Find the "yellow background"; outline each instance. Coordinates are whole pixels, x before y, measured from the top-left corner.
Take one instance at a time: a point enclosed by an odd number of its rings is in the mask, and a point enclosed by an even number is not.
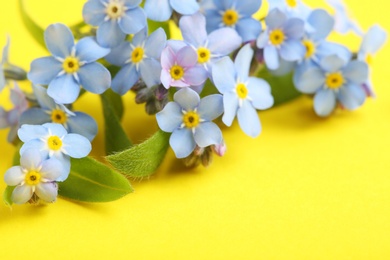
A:
[[[372,76],[378,98],[367,100],[364,106],[356,111],[338,111],[328,119],[315,117],[310,97],[302,97],[287,104],[260,113],[263,131],[260,137],[253,139],[243,134],[235,122],[232,128],[223,128],[228,151],[224,158],[217,158],[209,168],[186,169],[174,157],[171,150],[159,171],[149,179],[131,181],[136,192],[114,202],[105,204],[88,204],[59,199],[55,204],[44,206],[14,206],[12,210],[0,204],[0,259],[46,258],[71,259],[117,258],[122,259],[390,259],[390,243],[390,96],[389,67],[390,49],[387,45],[374,60]],[[22,25],[15,0],[1,1],[0,30],[0,46],[4,45],[7,32],[12,37],[10,61],[28,70],[31,60],[48,54],[45,50],[38,46]],[[75,0],[27,0],[26,3],[35,20],[44,27],[55,21],[71,24],[80,20],[83,1]],[[133,95],[125,95],[126,112],[124,123],[127,133],[136,142],[143,140],[157,129],[155,118],[144,115],[142,106],[135,105]],[[390,32],[389,3],[379,0],[363,1],[347,0],[348,5],[364,29],[378,22]],[[94,143],[93,157],[99,158],[103,150],[102,121],[99,100],[96,96],[86,95],[76,105],[77,109],[93,114],[99,122],[99,134]],[[4,173],[10,166],[14,148],[5,142],[7,130],[0,130],[0,172]],[[335,38],[348,42],[355,50],[359,43],[353,35]],[[6,91],[1,94],[1,104],[9,108]],[[321,0],[305,1],[312,6],[326,6]],[[4,181],[0,180],[0,191],[6,187]]]

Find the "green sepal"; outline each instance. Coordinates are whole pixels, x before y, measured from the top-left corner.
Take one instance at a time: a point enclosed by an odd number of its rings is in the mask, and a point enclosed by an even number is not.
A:
[[[46,48],[45,42],[44,39],[44,30],[33,21],[28,14],[24,4],[24,0],[19,0],[19,9],[22,19],[23,22],[27,29],[33,37],[42,47]]]
[[[132,146],[132,142],[127,136],[121,124],[120,119],[123,114],[123,105],[121,96],[115,93],[109,88],[107,91],[100,95],[102,104],[103,112],[105,123],[105,149],[107,155],[127,149]]]
[[[107,166],[89,157],[86,157],[82,159],[71,159],[71,169],[69,177],[63,182],[59,182],[59,196],[60,196],[74,200],[85,202],[107,202],[116,200],[132,192],[133,190],[128,180],[124,176]]]
[[[8,206],[11,207],[13,203],[11,198],[13,190],[14,190],[16,186],[7,186],[3,194],[3,201],[7,207]]]
[[[147,177],[153,174],[157,169],[163,160],[166,154],[167,150],[169,146],[169,141],[170,133],[166,133],[160,130],[152,136],[141,144],[136,145],[131,148],[126,150],[106,157],[107,161],[114,167],[125,175],[131,177],[140,178]]]

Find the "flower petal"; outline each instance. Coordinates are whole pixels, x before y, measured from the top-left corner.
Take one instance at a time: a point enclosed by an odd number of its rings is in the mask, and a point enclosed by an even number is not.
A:
[[[260,22],[250,17],[246,18],[244,18],[240,19],[236,25],[236,29],[238,33],[242,38],[242,41],[245,42],[251,41],[256,39],[259,34],[261,33],[262,27]]]
[[[269,84],[269,83],[262,79],[254,77],[250,77],[247,85],[249,98],[250,96],[252,103],[252,105],[257,109],[262,109],[262,110],[270,108],[274,103],[274,99],[272,95],[271,94],[271,88]]]
[[[38,197],[44,201],[51,203],[56,201],[56,200],[58,193],[58,187],[57,183],[53,182],[48,182],[50,183],[40,183],[40,184],[36,186],[35,192]]]
[[[98,128],[96,122],[93,117],[89,116],[89,115],[82,112],[75,112],[75,116],[70,116],[67,122],[67,125],[69,129],[68,133],[74,133],[79,134],[85,137],[90,141],[92,141],[96,135],[98,130]]]
[[[94,37],[85,37],[83,38],[77,42],[76,47],[76,56],[78,57],[80,61],[89,63],[97,60],[105,56],[109,53],[110,53],[110,49],[108,48],[104,48],[99,45]]]
[[[146,16],[142,8],[138,7],[132,9],[130,9],[126,11],[124,17],[123,15],[119,21],[119,26],[124,33],[129,34],[134,34],[142,30],[146,25]]]
[[[312,94],[316,92],[325,82],[325,77],[323,72],[320,68],[314,67],[310,67],[310,68],[304,71],[295,77],[294,78],[294,84],[298,90],[304,93],[308,94]]]
[[[25,174],[20,166],[14,166],[9,169],[6,172],[4,176],[4,180],[8,186],[15,186],[20,184],[21,183],[25,180]]]
[[[200,13],[196,13],[196,14],[189,16],[184,16],[180,19],[179,23],[182,34],[184,40],[195,47],[203,46],[205,43],[207,39],[206,24],[206,20],[204,16]],[[219,40],[221,41],[221,37]]]
[[[39,139],[48,135],[48,129],[40,125],[22,125],[18,131],[18,135],[21,141],[23,142],[27,142],[34,139]]]
[[[164,30],[161,28],[159,28],[153,32],[147,39],[145,43],[145,51],[146,55],[150,58],[154,58],[159,60],[161,56],[162,50],[166,47],[167,37]]]
[[[136,67],[132,64],[127,64],[117,73],[112,82],[112,90],[121,95],[123,95],[130,90],[130,89],[139,79],[139,74],[136,69]]]
[[[102,64],[95,62],[89,63],[79,68],[78,74],[80,81],[80,83],[84,89],[95,94],[101,94],[109,88],[111,84],[111,74]]]
[[[64,75],[57,77],[53,80],[51,82],[48,87],[47,93],[50,97],[54,99],[55,102],[59,104],[69,104],[74,102],[77,98],[79,96],[80,88],[79,84],[76,82],[72,74],[64,74]]]
[[[118,46],[112,49],[110,53],[106,56],[105,55],[105,60],[106,60],[110,63],[120,67],[124,66],[131,56],[132,50],[131,44],[127,41],[124,41]]]
[[[274,70],[278,69],[279,65],[279,56],[277,50],[274,46],[270,45],[268,45],[264,47],[264,58],[266,65],[269,69]]]
[[[223,28],[213,31],[208,37],[208,47],[212,54],[214,55],[223,56],[228,55],[235,50],[240,47],[241,43],[242,43],[242,39],[235,30],[225,27],[227,28]],[[230,39],[228,41],[224,40],[226,39]]]
[[[321,89],[315,94],[314,99],[314,109],[316,114],[322,117],[328,116],[335,108],[336,104],[336,97],[334,92],[330,89]]]
[[[20,119],[19,121],[21,125],[28,124],[36,125],[40,125],[51,121],[51,118],[49,114],[42,109],[33,107],[25,111],[21,114]]]
[[[191,15],[195,13],[199,10],[199,5],[196,0],[188,0],[184,2],[183,0],[170,0],[170,3],[173,9],[180,14],[185,15]]]
[[[169,102],[164,108],[164,109],[156,114],[156,119],[160,129],[166,132],[172,132],[176,129],[182,124],[183,120],[183,118],[182,109],[178,103],[174,102]]]
[[[56,57],[65,58],[71,54],[72,49],[74,45],[74,40],[73,35],[69,28],[65,25],[60,23],[55,23],[57,24],[52,24],[48,26],[44,33],[44,39],[47,47],[51,54]]]
[[[183,77],[183,81],[189,85],[192,86],[197,86],[202,84],[207,80],[208,74],[205,68],[204,67],[199,65],[200,66],[195,66],[190,68],[186,70]]]
[[[250,46],[250,44],[246,44],[245,46],[241,48],[236,57],[234,62],[236,73],[237,71],[237,76],[240,81],[245,81],[248,77],[252,58],[253,58],[254,51],[253,50]]]
[[[42,109],[48,109],[50,110],[56,108],[56,104],[55,104],[54,100],[47,95],[47,89],[39,85],[33,85],[33,91],[36,98],[39,104]]]
[[[33,82],[35,84],[39,84],[48,85],[62,70],[62,65],[59,61],[54,58],[50,56],[51,57],[44,57],[36,59],[32,61],[30,70],[27,75],[29,80]]]
[[[115,19],[111,19],[102,23],[97,30],[97,35],[96,33],[98,43],[103,47],[110,48],[116,47],[117,46],[123,42],[126,36],[126,35],[120,28],[116,20]]]
[[[63,147],[64,153],[68,155],[73,158],[82,158],[87,156],[90,152],[92,147],[90,141],[86,138],[85,137],[78,134],[67,134],[63,139]]]
[[[218,94],[213,94],[215,95],[211,95],[207,96],[200,100],[199,106],[197,111],[201,118],[207,121],[211,121],[223,114],[223,99],[222,95]]]
[[[199,125],[196,129],[194,135],[194,139],[196,143],[199,147],[206,147],[212,145],[220,144],[221,143],[223,139],[222,137],[222,133],[220,129],[215,123],[211,122],[206,122],[199,124]]]
[[[160,78],[161,70],[162,70],[160,62],[154,59],[145,59],[140,65],[139,67],[141,76],[146,85],[150,88],[151,87],[157,85],[161,83]]]
[[[54,158],[50,158],[42,162],[42,167],[40,171],[42,177],[46,179],[46,181],[54,181],[59,177],[61,176],[63,172],[63,168],[64,168],[60,161],[53,157]]]
[[[42,164],[43,158],[40,152],[37,148],[30,148],[32,149],[27,149],[27,150],[21,153],[20,161],[20,165],[25,169],[30,170],[37,170]]]
[[[222,119],[225,125],[230,126],[231,126],[232,123],[237,113],[238,106],[239,102],[238,98],[236,94],[232,92],[228,92],[223,95],[223,97],[224,113]]]
[[[287,19],[286,15],[281,11],[277,8],[276,8],[272,10],[271,10],[265,19],[266,24],[269,29],[282,28],[284,25]]]
[[[177,129],[171,134],[169,142],[177,158],[184,158],[190,155],[191,153],[194,149],[196,145],[191,129],[185,128],[179,128],[181,129]]]
[[[337,94],[337,98],[346,109],[352,110],[356,109],[361,106],[364,102],[366,98],[366,95],[362,87],[352,83],[351,83],[341,88]]]
[[[197,54],[194,49],[188,46],[181,48],[177,53],[176,58],[179,65],[183,67],[193,67],[197,62],[198,58]]]
[[[29,201],[33,194],[32,186],[27,185],[23,185],[21,186],[17,186],[14,190],[11,197],[12,201],[16,204],[23,204]]]
[[[184,88],[177,91],[174,95],[174,101],[180,105],[185,111],[191,111],[195,109],[199,104],[200,100],[199,94],[197,93],[193,90],[189,88]]]
[[[329,13],[322,9],[316,9],[312,11],[307,19],[307,21],[315,30],[314,32],[310,34],[310,38],[316,41],[322,40],[326,38],[330,33],[333,29],[335,23],[333,18],[329,14]]]
[[[365,83],[368,79],[368,65],[364,62],[356,60],[352,60],[354,61],[349,62],[343,71],[343,75],[350,81],[356,84],[361,84]]]
[[[169,3],[169,0],[146,0],[145,2],[144,9],[146,13],[148,18],[155,21],[165,21],[169,19],[171,17],[172,13],[172,9]]]
[[[305,47],[303,45],[300,41],[294,40],[288,40],[281,46],[280,51],[280,55],[284,60],[289,61],[295,61],[303,59],[305,55],[306,51]]]
[[[84,4],[82,12],[83,16],[85,22],[94,26],[98,26],[103,22],[105,17],[106,17],[106,13],[105,11],[106,7],[104,6],[102,1],[98,0],[89,0]]]
[[[347,62],[348,61],[344,61],[341,57],[339,57],[336,55],[331,55],[326,57],[325,57],[320,61],[320,65],[325,71],[330,72],[335,72],[341,70],[343,66],[344,67]]]
[[[259,135],[261,131],[261,125],[257,113],[255,109],[250,103],[249,101],[243,99],[242,106],[238,108],[237,115],[238,122],[241,128],[247,136],[255,137]]]
[[[230,91],[235,88],[236,80],[236,73],[234,64],[229,57],[225,57],[214,63],[213,67],[212,65],[212,75],[214,83],[219,92],[223,94]]]

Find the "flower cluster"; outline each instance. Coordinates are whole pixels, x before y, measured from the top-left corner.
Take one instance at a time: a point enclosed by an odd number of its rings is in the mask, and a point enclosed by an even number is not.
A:
[[[8,142],[24,143],[20,149],[20,166],[14,166],[5,173],[5,181],[10,186],[15,186],[12,195],[13,202],[20,203],[38,199],[51,202],[56,199],[58,191],[57,182],[65,182],[72,168],[70,158],[84,158],[91,150],[91,143],[98,131],[96,121],[84,112],[72,111],[72,105],[86,91],[100,95],[105,103],[107,91],[121,103],[121,96],[131,91],[135,92],[136,103],[145,103],[146,113],[155,115],[159,129],[169,134],[169,143],[177,158],[184,158],[187,165],[192,166],[201,163],[206,166],[210,164],[212,153],[222,156],[227,151],[220,125],[231,126],[236,117],[241,130],[250,137],[257,137],[263,129],[257,111],[271,108],[278,97],[273,95],[274,84],[273,78],[286,75],[291,77],[293,85],[287,87],[305,94],[313,95],[314,112],[320,117],[330,116],[338,107],[353,110],[361,106],[367,98],[375,95],[370,79],[370,61],[386,40],[386,33],[377,25],[373,26],[364,35],[355,21],[349,18],[346,7],[341,0],[327,1],[335,10],[334,16],[322,9],[312,9],[300,0],[270,0],[268,14],[259,20],[256,14],[263,4],[261,0],[191,0],[186,1],[170,0],[146,0],[142,5],[141,0],[88,0],[83,7],[84,33],[74,33],[78,30],[59,23],[48,26],[44,32],[45,44],[51,55],[33,60],[28,73],[8,62],[8,43],[4,49],[0,72],[0,91],[7,85],[10,89],[13,109],[7,111],[0,106],[0,128],[11,127]],[[362,39],[360,50],[354,53],[345,46],[326,40],[333,31],[343,32],[354,30]],[[15,84],[11,87],[10,81],[25,79],[26,74],[34,92],[26,94]],[[171,30],[164,30],[167,20],[174,20],[183,40],[170,39]],[[110,120],[120,120],[120,114],[110,114],[116,104],[111,103],[104,108]],[[109,140],[119,138],[120,134],[108,132]],[[114,152],[119,152],[119,148],[114,148]]]

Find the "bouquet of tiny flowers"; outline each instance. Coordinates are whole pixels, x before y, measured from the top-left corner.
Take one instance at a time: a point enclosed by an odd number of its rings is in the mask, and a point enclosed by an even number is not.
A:
[[[83,21],[73,26],[55,22],[43,30],[30,18],[22,0],[19,0],[20,8],[24,23],[37,41],[47,48],[49,55],[33,60],[28,72],[11,63],[8,56],[9,39],[3,51],[0,70],[0,91],[7,87],[10,91],[10,99],[14,105],[10,111],[0,107],[0,128],[9,128],[8,142],[13,143],[17,149],[12,167],[3,175],[7,186],[3,198],[6,205],[55,201],[58,195],[73,200],[91,202],[113,201],[133,191],[127,178],[140,178],[152,175],[162,162],[169,148],[187,167],[207,166],[211,163],[213,154],[223,156],[227,151],[220,125],[231,126],[235,118],[244,133],[253,138],[260,134],[262,127],[257,110],[265,110],[304,94],[312,96],[314,112],[321,117],[331,116],[336,109],[354,110],[362,106],[366,98],[375,96],[370,79],[370,60],[386,41],[386,32],[377,24],[364,33],[349,14],[342,0],[326,0],[327,4],[333,9],[332,14],[323,9],[313,9],[300,0],[268,0],[268,10],[264,12],[262,0],[87,0],[82,9]],[[146,114],[155,117],[160,130],[142,143],[134,145],[121,125],[123,113],[123,95],[130,91],[134,92],[136,104],[144,104]],[[100,96],[105,123],[105,164],[88,157],[98,129],[95,119],[84,112],[74,111],[72,104],[87,91]],[[326,40],[333,31],[341,33],[352,31],[362,38],[360,49],[354,52],[344,45]],[[17,80],[30,80],[32,91],[24,92],[18,87]]]

